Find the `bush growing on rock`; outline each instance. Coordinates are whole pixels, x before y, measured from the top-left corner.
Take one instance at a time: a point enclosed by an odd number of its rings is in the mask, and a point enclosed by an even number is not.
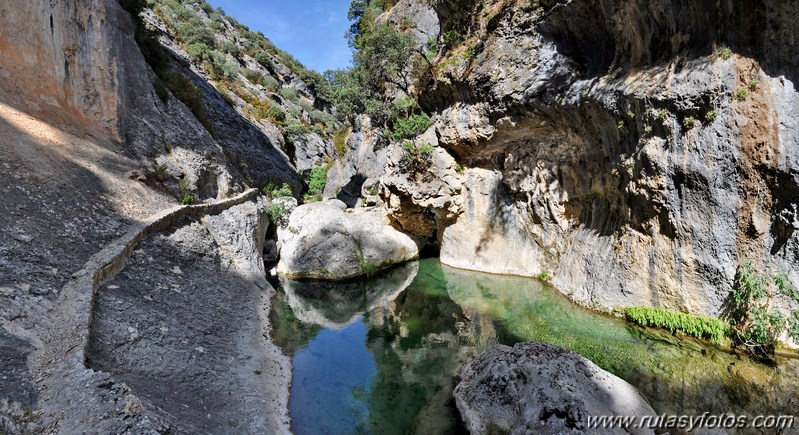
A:
[[[182,22],[176,26],[177,33],[182,43],[188,46],[201,43],[212,48],[216,47],[216,39],[212,30],[204,25],[198,16],[193,16],[186,21]]]
[[[279,90],[278,93],[280,96],[294,103],[299,102],[299,94],[297,89],[289,87],[284,87]]]
[[[423,114],[412,114],[404,119],[399,119],[394,122],[392,133],[392,138],[399,140],[413,138],[425,132],[432,124],[432,122],[426,114],[422,113]]]
[[[424,51],[416,48],[414,38],[403,23],[383,23],[377,20],[386,2],[357,0],[352,3],[349,13],[350,20],[354,22],[348,33],[350,43],[355,50],[352,68],[348,70],[330,71],[326,72],[325,77],[331,85],[330,96],[343,117],[353,122],[358,114],[367,114],[375,126],[390,127],[402,112],[394,105],[397,95],[412,95],[411,89],[426,78],[431,67]]]
[[[731,58],[733,54],[732,50],[727,46],[721,46],[717,49],[716,53],[719,57],[725,60],[727,60]]]
[[[229,80],[233,80],[237,75],[239,71],[239,66],[229,58],[229,56],[217,50],[212,50],[210,54],[210,59],[208,63],[212,78]]]
[[[263,191],[266,196],[270,198],[286,198],[293,197],[293,194],[289,186],[285,183],[278,185],[274,183],[270,182],[264,186]]]
[[[224,53],[232,56],[238,58],[240,55],[240,50],[238,46],[233,42],[226,42],[221,48]]]
[[[183,175],[179,180],[179,186],[182,193],[179,199],[182,205],[188,205],[192,204],[195,200],[194,195],[190,193],[190,185],[189,180],[187,176]]]
[[[400,162],[400,168],[403,172],[410,173],[421,173],[430,166],[432,153],[434,149],[434,146],[426,143],[422,144],[415,143],[411,141],[406,141],[403,145],[403,156]]]
[[[765,360],[772,360],[777,342],[784,333],[794,340],[799,340],[799,311],[793,310],[787,313],[777,310],[776,305],[799,304],[799,294],[784,274],[770,275],[756,272],[752,261],[746,261],[738,267],[735,278],[735,284],[728,300],[727,315],[732,328],[731,334],[734,344],[746,348],[753,356]]]
[[[210,61],[211,57],[211,48],[204,43],[195,43],[187,46],[187,52],[192,61],[198,64],[202,64],[203,62]]]
[[[277,202],[273,202],[267,207],[266,212],[272,222],[275,223],[281,222],[286,215],[288,211],[284,204]]]
[[[348,148],[347,139],[352,131],[347,125],[343,126],[335,133],[333,142],[336,155],[339,159],[343,158],[347,154]]]
[[[308,196],[316,200],[321,200],[321,195],[327,183],[327,174],[329,170],[329,166],[314,166],[310,172]]]
[[[258,85],[264,85],[264,76],[258,71],[250,69],[244,69],[243,74],[248,81],[253,84]]]
[[[303,122],[295,117],[288,117],[285,124],[284,132],[287,137],[298,136],[302,136],[310,131],[308,125]]]
[[[271,76],[265,76],[262,83],[266,90],[270,92],[274,92],[278,89],[280,85],[278,80]]]
[[[293,201],[293,193],[290,187],[285,183],[278,185],[272,182],[265,184],[263,190],[264,194],[271,200],[270,204],[266,207],[266,213],[273,223],[283,223],[289,211],[288,201]]]
[[[740,101],[745,101],[748,96],[748,92],[746,88],[740,87],[733,91],[733,92],[731,96],[733,100]]]
[[[264,51],[260,51],[256,54],[255,58],[258,63],[265,68],[271,72],[274,68],[271,57]]]

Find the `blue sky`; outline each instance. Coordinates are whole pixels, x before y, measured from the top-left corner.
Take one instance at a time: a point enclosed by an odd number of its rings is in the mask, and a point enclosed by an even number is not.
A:
[[[344,68],[350,64],[351,52],[344,35],[349,25],[347,15],[351,0],[207,0],[214,7],[222,7],[226,13],[249,27],[252,31],[261,31],[280,48],[291,54],[309,68],[322,72],[326,70]]]

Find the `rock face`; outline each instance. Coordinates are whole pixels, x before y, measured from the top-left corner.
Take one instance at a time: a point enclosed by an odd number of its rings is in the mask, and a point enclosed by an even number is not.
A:
[[[796,286],[799,282],[799,146],[796,33],[797,11],[789,3],[769,1],[755,12],[743,0],[709,9],[696,4],[631,0],[568,2],[520,7],[507,0],[480,3],[472,12],[443,1],[431,3],[443,28],[471,23],[464,42],[437,54],[435,80],[420,93],[420,105],[434,117],[437,142],[463,165],[472,169],[462,181],[461,215],[439,236],[444,263],[477,270],[533,276],[549,271],[556,286],[582,304],[605,310],[616,306],[651,305],[717,316],[731,288],[737,266],[749,258],[765,273],[785,272]],[[413,201],[405,201],[392,216],[415,212]],[[393,21],[401,21],[402,6],[391,13]],[[710,16],[718,26],[697,27]],[[428,225],[426,238],[441,230]]]
[[[606,429],[588,428],[588,416],[656,416],[655,412],[634,387],[617,377],[603,370],[575,352],[549,344],[532,342],[517,344],[513,348],[501,345],[494,346],[465,365],[460,374],[461,380],[453,393],[458,407],[469,431],[474,434],[513,433],[559,434],[566,433],[614,434],[620,433],[653,434],[653,429]]]
[[[377,210],[345,212],[346,205],[339,201],[327,201],[299,206],[290,215],[287,226],[278,229],[281,257],[277,269],[279,273],[291,278],[310,278],[330,280],[348,279],[371,274],[388,267],[418,258],[418,249],[411,239],[390,226],[384,213]]]
[[[107,433],[288,432],[287,401],[288,363],[268,339],[269,321],[266,312],[272,290],[263,278],[264,204],[254,203],[199,221],[195,219],[128,246],[128,235],[137,235],[146,221],[174,209],[177,195],[191,194],[196,201],[220,204],[213,199],[233,198],[247,186],[286,182],[299,194],[303,182],[289,155],[285,134],[268,121],[250,122],[239,99],[228,102],[161,26],[154,29],[165,55],[165,71],[184,77],[205,110],[207,125],[164,85],[144,56],[135,36],[137,25],[118,0],[62,1],[35,0],[0,4],[0,172],[3,202],[0,206],[0,414],[0,433]],[[305,106],[316,104],[311,89],[276,58],[270,64],[280,71],[280,85],[298,89]],[[302,165],[311,165],[331,144],[310,134],[299,153]],[[128,264],[98,265],[105,254],[119,248]],[[239,30],[226,21],[224,34],[243,43]],[[280,101],[305,116],[309,113],[298,104]],[[217,323],[213,318],[236,318],[235,326]],[[158,20],[149,9],[145,14],[151,25]],[[205,407],[214,407],[220,412],[209,418]],[[229,360],[241,362],[231,370]]]
[[[369,131],[367,127],[366,132],[354,132],[348,136],[346,149],[344,155],[339,155],[337,160],[332,164],[328,173],[327,182],[324,193],[324,198],[335,198],[341,200],[350,207],[356,207],[361,199],[365,198],[373,203],[377,202],[376,194],[379,177],[384,173],[386,162],[386,148],[380,146],[380,139],[376,133]]]
[[[453,157],[443,148],[438,146],[435,130],[432,128],[414,140],[418,146],[432,145],[433,149],[424,171],[420,173],[404,171],[401,164],[405,151],[400,147],[395,145],[386,149],[387,160],[379,182],[379,193],[393,225],[412,237],[421,248],[430,247],[436,250],[440,247],[445,228],[454,223],[461,210],[461,178],[456,169],[457,164]]]
[[[185,433],[245,432],[250,433],[288,433],[288,385],[291,378],[289,361],[268,338],[270,299],[275,292],[266,280],[261,253],[268,222],[262,201],[242,204],[219,214],[185,222],[176,229],[164,231],[141,244],[118,276],[99,290],[92,318],[88,350],[88,366],[97,371],[113,375],[112,382],[129,387],[144,415],[155,415],[157,420],[169,422],[173,430]]]
[[[501,202],[502,178],[500,172],[474,168],[467,170],[464,181],[463,210],[456,223],[446,228],[443,234],[440,257],[443,263],[458,268],[505,274],[528,276],[546,268],[538,262],[536,241],[527,231],[532,227],[529,217],[523,214],[514,205]],[[465,255],[466,251],[472,255]]]

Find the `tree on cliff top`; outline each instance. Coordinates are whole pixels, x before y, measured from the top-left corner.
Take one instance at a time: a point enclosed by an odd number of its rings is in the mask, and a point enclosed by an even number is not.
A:
[[[418,80],[419,73],[417,68],[411,68],[423,55],[417,50],[413,36],[409,32],[399,29],[394,23],[378,21],[378,17],[386,5],[385,1],[365,0],[353,0],[348,17],[354,21],[346,36],[355,50],[353,56],[353,66],[350,70],[327,71],[326,76],[334,88],[332,92],[337,108],[350,120],[359,113],[366,113],[375,125],[390,127],[399,116],[406,112],[396,103],[404,96],[412,97],[412,88]]]

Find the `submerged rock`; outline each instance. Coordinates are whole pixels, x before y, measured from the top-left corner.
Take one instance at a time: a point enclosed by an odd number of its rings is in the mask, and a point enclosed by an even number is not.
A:
[[[281,257],[277,269],[279,273],[290,278],[309,278],[329,280],[340,280],[370,275],[391,266],[418,258],[418,247],[409,237],[390,226],[384,212],[372,210],[347,212],[341,208],[338,200],[298,206],[290,215],[288,225],[278,229]]]
[[[657,415],[635,388],[623,380],[603,370],[584,357],[570,350],[544,343],[533,342],[516,344],[513,348],[502,345],[494,346],[477,358],[469,362],[461,371],[461,381],[453,393],[459,410],[469,431],[473,434],[498,433],[525,433],[548,434],[572,433],[613,434],[618,433],[653,434],[652,429],[597,429],[588,427],[588,416],[632,416]]]

